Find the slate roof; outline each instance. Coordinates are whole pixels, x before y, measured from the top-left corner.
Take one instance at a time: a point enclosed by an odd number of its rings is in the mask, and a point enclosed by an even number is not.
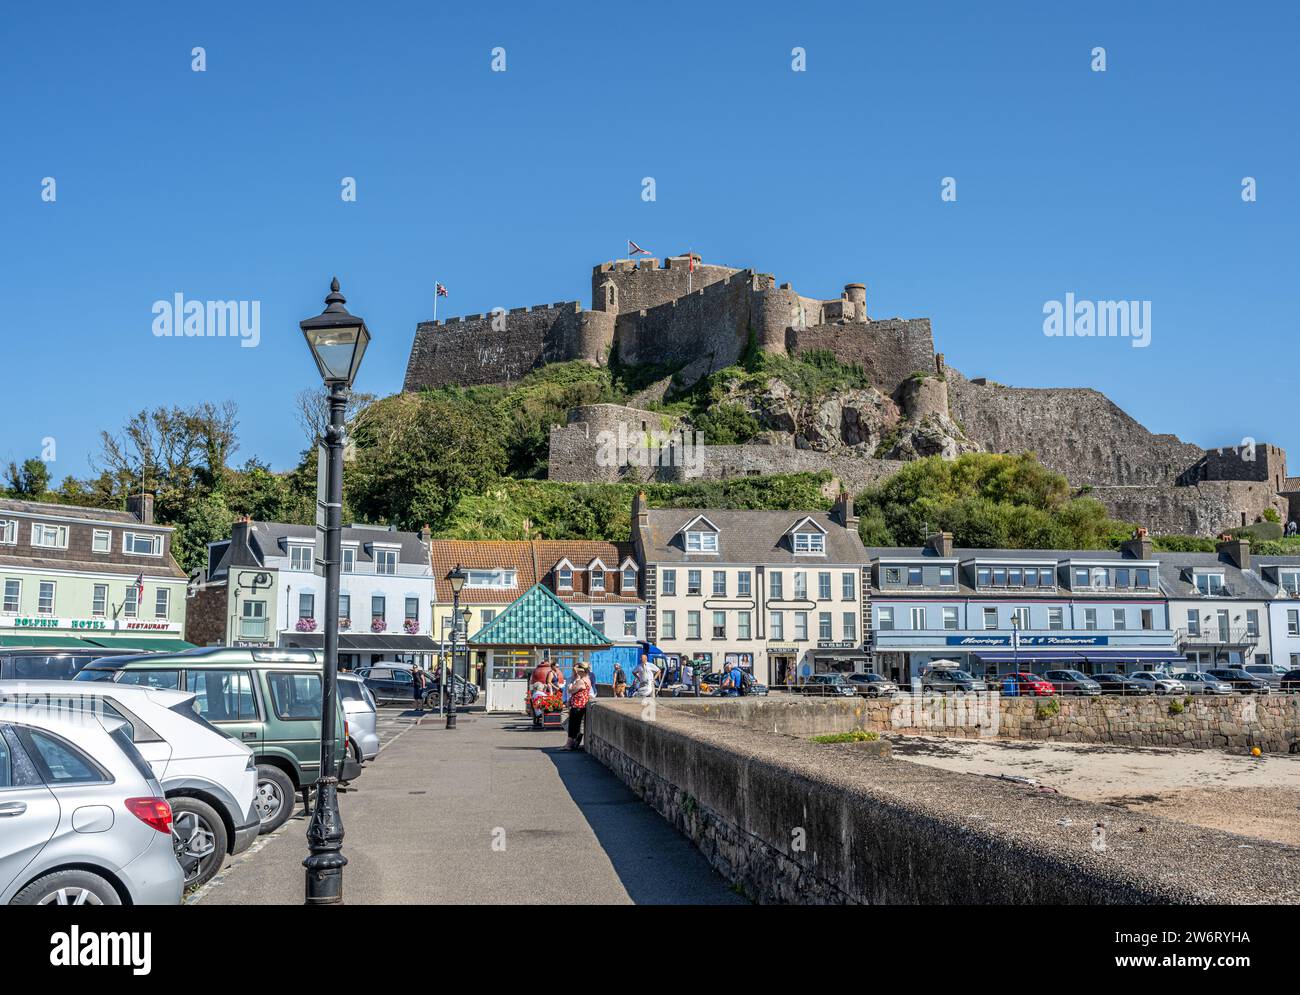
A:
[[[474,646],[564,647],[608,647],[613,643],[578,616],[543,584],[534,585],[467,641]]]
[[[651,509],[647,511],[648,529],[645,555],[652,562],[743,564],[866,564],[866,552],[856,529],[843,528],[829,511],[778,511],[693,508],[689,509]],[[687,553],[679,530],[698,516],[703,516],[718,528],[719,553]],[[826,555],[796,555],[785,536],[804,519],[810,519],[826,531]]]
[[[140,525],[144,528],[161,531],[171,531],[171,527],[156,525],[142,525],[136,515],[127,511],[67,505],[50,502],[36,502],[5,498],[0,498],[0,512],[14,512],[37,516],[46,516],[90,522],[94,521],[118,523],[129,525]]]
[[[426,566],[428,553],[418,533],[393,531],[383,527],[350,526],[341,528],[341,542],[345,545],[355,545],[357,564],[373,564],[374,560],[369,543],[399,547],[399,563]],[[280,543],[282,539],[301,539],[315,541],[315,526],[286,523],[254,521],[249,523],[248,547],[256,566],[265,567],[268,557],[284,557],[288,555],[287,549]],[[219,579],[232,564],[232,542],[228,539],[214,545],[211,554],[210,577]],[[232,565],[255,565],[236,562]]]
[[[587,540],[465,541],[459,540],[433,540],[430,545],[430,558],[435,581],[435,598],[441,603],[451,602],[453,596],[446,578],[458,564],[467,569],[516,569],[518,584],[514,591],[523,591],[539,582],[547,584],[564,601],[571,603],[618,604],[635,604],[641,601],[638,593],[625,594],[620,589],[619,566],[629,557],[635,558],[632,543]],[[490,604],[513,600],[510,590],[467,587],[462,589],[460,599],[463,604]],[[591,594],[586,586],[586,565],[598,557],[611,573],[606,578],[605,594]],[[554,566],[566,558],[575,566],[574,591],[555,591],[557,580],[553,574]]]
[[[1201,594],[1194,585],[1192,572],[1193,568],[1214,568],[1223,570],[1225,584],[1232,598],[1268,600],[1276,596],[1279,586],[1266,580],[1254,569],[1256,558],[1251,558],[1252,569],[1241,570],[1225,556],[1217,553],[1155,553],[1160,566],[1161,585],[1168,598],[1222,600],[1222,596],[1215,597]],[[1297,559],[1291,557],[1291,563],[1300,563]]]

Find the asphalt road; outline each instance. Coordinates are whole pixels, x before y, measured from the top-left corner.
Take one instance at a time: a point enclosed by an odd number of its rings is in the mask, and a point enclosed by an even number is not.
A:
[[[345,834],[344,902],[359,904],[469,903],[474,904],[618,904],[641,903],[739,904],[743,902],[685,839],[587,753],[563,751],[564,732],[533,730],[527,718],[475,712],[460,716],[457,731],[446,731],[441,717],[381,709],[382,753],[340,798]],[[227,864],[221,873],[188,900],[194,904],[302,904],[306,818],[300,814]]]

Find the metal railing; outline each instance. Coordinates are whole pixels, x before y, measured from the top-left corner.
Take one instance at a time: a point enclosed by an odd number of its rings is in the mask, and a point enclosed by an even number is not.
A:
[[[1216,646],[1233,647],[1252,647],[1258,644],[1260,637],[1258,630],[1252,632],[1248,626],[1230,626],[1225,630],[1213,622],[1194,630],[1185,627],[1176,630],[1174,637],[1175,644],[1180,650],[1185,647],[1199,647],[1208,648]]]

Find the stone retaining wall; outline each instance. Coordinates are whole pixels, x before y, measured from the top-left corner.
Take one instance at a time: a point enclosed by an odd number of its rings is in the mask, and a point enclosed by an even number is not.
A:
[[[1184,697],[1154,696],[1039,699],[1033,698],[1005,698],[997,694],[956,696],[903,696],[896,700],[806,698],[785,695],[739,699],[736,707],[719,713],[719,704],[706,702],[720,719],[761,731],[805,737],[860,728],[884,733],[981,738],[989,737],[1149,747],[1187,747],[1244,753],[1257,746],[1267,753],[1289,753],[1300,739],[1300,693],[1259,696],[1190,696],[1190,705]],[[1059,711],[1051,715],[1048,700],[1059,703]],[[1184,708],[1181,713],[1170,712],[1176,703]]]
[[[694,843],[716,869],[756,902],[808,904],[1103,904],[1300,903],[1300,849],[1257,840],[1243,848],[1241,837],[1033,790],[1003,782],[870,755],[849,745],[823,745],[750,727],[766,709],[750,708],[747,700],[705,701],[664,699],[654,703],[601,698],[587,710],[587,749]],[[784,716],[792,721],[801,710],[791,709]]]

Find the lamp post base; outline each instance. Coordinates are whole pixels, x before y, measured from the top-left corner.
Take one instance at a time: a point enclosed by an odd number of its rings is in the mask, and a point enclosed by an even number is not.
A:
[[[343,868],[349,863],[341,851],[344,834],[336,794],[337,779],[333,777],[321,777],[317,783],[316,800],[307,832],[310,855],[302,861],[305,870],[305,905],[337,904],[342,902]]]
[[[447,729],[457,729],[456,720],[456,712],[449,710],[447,713],[445,727]]]

